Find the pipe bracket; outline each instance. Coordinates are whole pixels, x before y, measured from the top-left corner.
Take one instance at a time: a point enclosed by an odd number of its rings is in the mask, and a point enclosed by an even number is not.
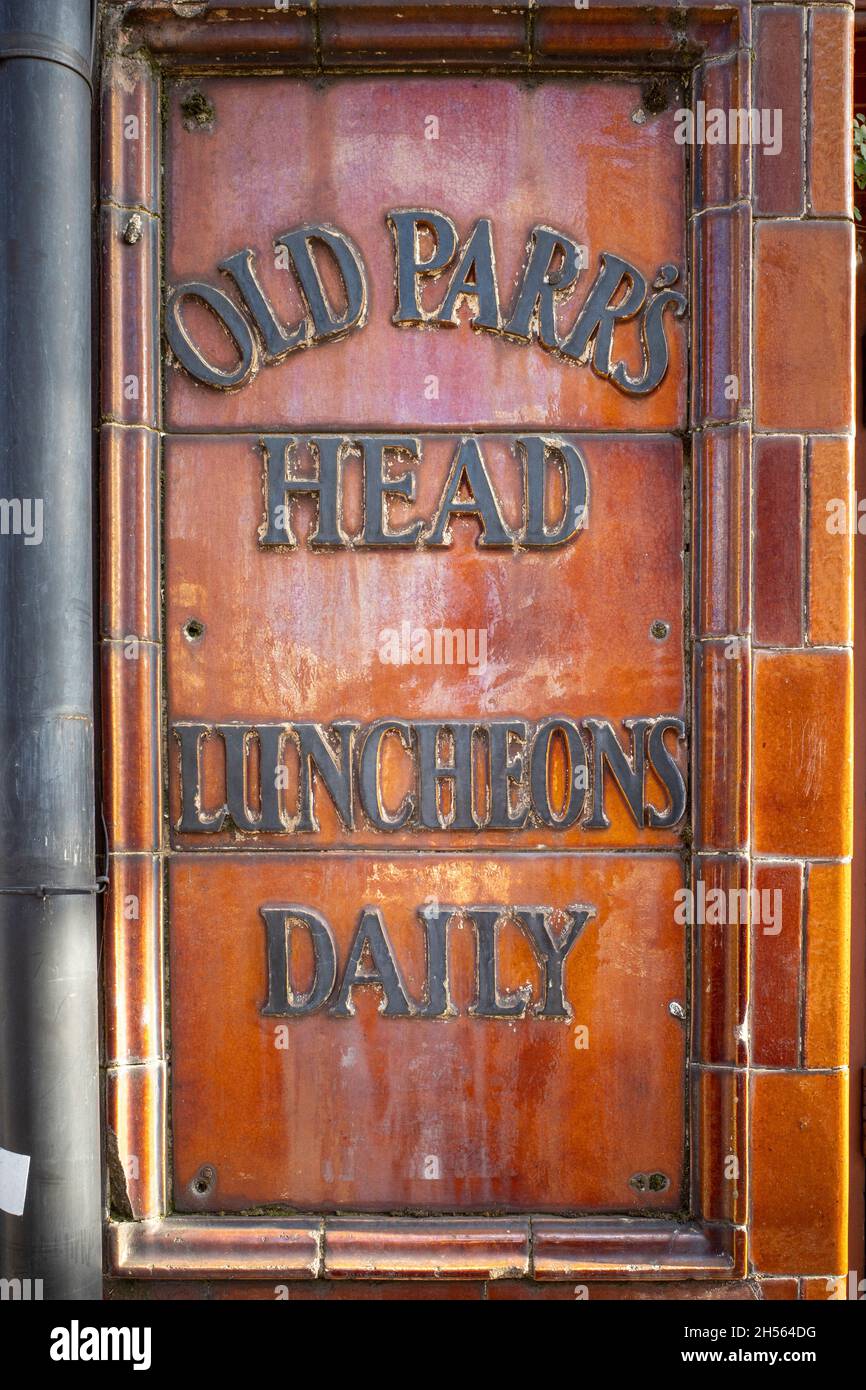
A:
[[[89,89],[93,91],[91,61],[77,50],[55,39],[29,31],[12,31],[0,34],[0,62],[15,59],[43,60],[59,64],[66,67],[79,74],[87,82]]]

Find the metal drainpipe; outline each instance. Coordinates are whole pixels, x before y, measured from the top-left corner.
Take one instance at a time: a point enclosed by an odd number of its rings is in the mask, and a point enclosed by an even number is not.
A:
[[[0,0],[0,633],[0,1276],[22,1284],[4,1287],[3,1295],[68,1300],[101,1298],[101,1175],[99,1105],[93,686],[91,350],[91,0]]]

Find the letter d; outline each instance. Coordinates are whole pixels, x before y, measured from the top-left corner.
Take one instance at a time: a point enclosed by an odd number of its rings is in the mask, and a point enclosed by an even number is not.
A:
[[[367,295],[364,264],[360,252],[345,234],[334,228],[323,224],[303,226],[276,239],[274,245],[284,245],[289,251],[300,288],[309,309],[316,339],[334,337],[362,325],[366,317]],[[341,315],[337,315],[329,303],[312,249],[313,241],[325,245],[336,261],[346,295],[346,309]]]
[[[260,1012],[265,1016],[299,1017],[313,1013],[323,1005],[332,993],[336,979],[336,950],[331,930],[323,917],[311,909],[295,905],[270,905],[259,908],[266,927],[268,978],[268,999]],[[315,968],[312,986],[306,994],[296,994],[289,981],[289,941],[292,923],[300,923],[309,931],[315,959]]]

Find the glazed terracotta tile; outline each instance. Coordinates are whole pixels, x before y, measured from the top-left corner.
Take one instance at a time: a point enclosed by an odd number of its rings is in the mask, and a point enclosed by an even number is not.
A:
[[[109,1226],[109,1258],[112,1271],[133,1277],[171,1281],[178,1278],[221,1279],[229,1269],[237,1280],[270,1277],[275,1280],[316,1278],[321,1273],[323,1232],[321,1221],[269,1217],[239,1220],[224,1216],[217,1220],[186,1221],[172,1217],[160,1222],[142,1220]]]
[[[849,1018],[848,995],[844,985],[849,963],[851,907],[851,869],[849,864],[811,864],[808,871],[808,886],[805,949],[805,1066],[810,1067],[837,1067],[846,1063],[849,1049]]]
[[[695,436],[693,462],[695,492],[693,510],[694,631],[697,637],[746,633],[750,627],[751,519],[751,491],[750,440],[748,426],[736,425],[703,430]]]
[[[132,637],[153,641],[159,640],[160,619],[159,554],[159,438],[151,429],[103,426],[101,431],[100,496],[101,520],[101,635],[118,639]]]
[[[106,1146],[109,1198],[109,1206],[116,1219],[138,1222],[152,1220],[163,1215],[166,1209],[165,1175],[162,1160],[162,1139],[165,1122],[166,1092],[165,1063],[150,1062],[142,1065],[109,1068],[106,1077]]]
[[[707,1227],[708,1232],[712,1233],[724,1250],[726,1260],[730,1262],[729,1277],[736,1278],[745,1278],[749,1272],[748,1248],[749,1236],[749,1228],[742,1226],[729,1227],[722,1224]]]
[[[215,26],[217,21],[231,20],[249,22],[251,9],[254,13],[259,7],[256,0],[221,0],[218,15],[198,14],[179,15],[178,10],[206,11],[210,8],[207,0],[136,0],[136,12],[131,18],[152,22],[155,39],[166,23],[171,27],[172,19],[195,20],[202,18],[209,24]],[[310,20],[313,0],[293,0],[292,13],[286,18],[278,11],[270,22],[280,28],[293,28],[293,19],[302,18]],[[105,0],[107,5],[127,6],[129,0]],[[197,26],[187,24],[186,28],[197,34]],[[375,6],[381,0],[370,0]]]
[[[705,212],[693,218],[693,281],[692,296],[693,380],[691,418],[694,427],[737,419],[748,414],[751,402],[750,333],[750,211],[745,205]]]
[[[526,15],[522,7],[491,7],[468,0],[448,7],[446,23],[432,19],[427,4],[354,6],[335,0],[320,0],[318,7],[320,41],[325,62],[333,64],[379,65],[393,60],[392,53],[406,60],[435,57],[441,60],[449,58],[478,67],[526,57]],[[382,32],[389,34],[388,55],[383,52]]]
[[[780,1301],[797,1301],[799,1296],[799,1281],[795,1279],[783,1279],[763,1278],[757,1281],[760,1292],[760,1297],[765,1300]]]
[[[758,853],[828,857],[845,856],[851,853],[851,654],[841,651],[801,652],[756,652],[754,661],[755,713],[754,744],[755,763],[754,810],[755,849]]]
[[[531,721],[559,712],[575,720],[602,717],[612,723],[622,747],[632,750],[624,719],[651,714],[684,719],[682,454],[678,441],[662,437],[607,440],[569,436],[585,459],[589,490],[587,530],[554,551],[478,550],[476,519],[458,519],[449,549],[397,549],[386,557],[372,548],[318,552],[310,546],[311,503],[300,503],[297,549],[261,546],[263,456],[256,438],[170,438],[165,449],[168,716],[171,729],[184,722],[370,721],[396,712],[405,720],[522,718]],[[467,845],[512,846],[678,845],[681,828],[640,827],[613,779],[604,771],[607,828],[584,828],[594,808],[589,794],[572,824],[512,830],[485,829],[480,786],[475,801],[476,830],[376,829],[358,808],[353,830],[347,830],[322,787],[315,798],[320,830],[190,832],[176,837],[178,845],[197,850],[227,843],[280,847]],[[386,642],[406,632],[463,630],[484,646],[484,661],[428,664],[392,660]],[[394,510],[395,524],[433,514],[460,437],[425,435],[415,508]],[[486,436],[483,450],[506,517],[516,525],[522,506],[522,480],[513,437]],[[217,736],[206,739],[202,756],[203,805],[208,812],[222,803],[226,764]],[[411,788],[408,757],[394,747],[382,757],[382,796],[396,807]],[[344,509],[350,530],[358,527],[361,488],[357,462],[346,467]],[[169,748],[171,820],[180,823],[179,734]],[[645,795],[660,812],[669,804],[664,787],[649,769]],[[292,762],[283,800],[289,819],[298,802],[296,769]],[[613,569],[610,556],[631,552],[641,567],[638,587],[629,565]],[[685,773],[687,750],[670,733],[670,746]],[[201,509],[204,495],[215,499],[204,526]],[[631,498],[627,516],[621,498]]]
[[[517,427],[670,429],[684,424],[686,322],[665,314],[671,361],[661,385],[647,397],[628,396],[589,368],[495,332],[473,332],[468,322],[424,332],[394,326],[394,249],[385,211],[428,206],[432,187],[463,241],[477,220],[498,209],[491,227],[502,313],[510,314],[532,226],[546,224],[588,249],[573,298],[560,306],[559,338],[568,333],[605,250],[629,260],[651,284],[662,264],[674,264],[685,275],[686,251],[681,199],[685,189],[685,147],[675,141],[673,107],[641,128],[631,117],[642,96],[637,81],[580,84],[553,79],[530,89],[504,79],[382,76],[324,84],[274,77],[265,85],[237,78],[209,78],[198,85],[216,113],[210,130],[184,127],[184,83],[168,92],[166,282],[171,287],[193,279],[229,289],[218,264],[245,246],[253,249],[259,281],[285,326],[304,316],[294,279],[275,253],[274,238],[309,222],[329,222],[351,237],[367,265],[369,318],[361,330],[262,368],[241,390],[226,392],[203,387],[175,365],[166,372],[167,419],[171,429],[235,429],[326,424],[330,428]],[[194,304],[183,313],[190,332],[226,365],[233,361],[224,333]],[[642,351],[636,318],[617,328],[614,356],[637,372]],[[615,147],[619,174],[617,203],[595,196]],[[522,152],[532,130],[545,140],[546,158],[526,160]],[[424,305],[433,310],[446,294],[441,275],[425,288]],[[424,139],[428,116],[439,121],[439,140]],[[497,131],[497,158],[488,159],[491,127]],[[343,189],[350,169],[354,192],[348,202]],[[289,123],[295,135],[287,147],[283,133]]]
[[[159,200],[159,113],[156,83],[152,71],[145,63],[128,58],[116,58],[104,62],[102,73],[102,130],[101,195],[104,200],[132,209],[140,208],[156,214]]]
[[[500,1220],[429,1220],[335,1218],[325,1223],[324,1252],[324,1274],[328,1279],[407,1278],[436,1276],[493,1279],[519,1276],[529,1272],[529,1223],[518,1219]]]
[[[693,83],[692,111],[698,113],[697,139],[692,151],[693,202],[696,210],[727,205],[749,197],[751,164],[749,138],[710,143],[706,135],[715,135],[716,112],[724,112],[725,131],[728,136],[732,125],[728,114],[733,110],[749,110],[752,105],[750,94],[751,57],[747,49],[740,49],[728,58],[706,62],[696,68]]]
[[[754,635],[756,643],[769,646],[800,646],[803,642],[804,614],[803,567],[803,519],[805,484],[802,441],[793,435],[755,438],[755,548],[754,571],[755,592]]]
[[[158,858],[145,854],[135,855],[112,855],[109,864],[109,887],[104,901],[103,922],[103,975],[106,991],[105,1052],[107,1062],[131,1063],[161,1058],[164,1048],[162,999],[163,965],[162,951],[161,872]]]
[[[746,1020],[748,999],[749,937],[748,915],[749,871],[746,857],[719,857],[697,856],[693,862],[693,947],[692,1058],[697,1062],[716,1065],[746,1065],[748,1058]]]
[[[683,1173],[685,1028],[669,1005],[684,998],[686,929],[674,921],[675,895],[683,876],[678,856],[487,856],[231,855],[175,855],[170,865],[172,1098],[175,1208],[198,1212],[287,1203],[297,1210],[617,1210],[678,1210]],[[567,1018],[539,1016],[539,968],[518,921],[501,921],[498,932],[498,990],[512,1017],[492,1017],[478,992],[475,920],[460,912],[449,921],[451,1016],[382,1015],[380,988],[356,985],[347,997],[355,1011],[346,1015],[336,983],[329,1003],[304,1016],[286,1017],[261,1013],[270,993],[266,925],[259,906],[301,903],[323,916],[335,938],[341,980],[364,904],[380,913],[411,1009],[440,1006],[425,979],[425,935],[415,904],[540,903],[555,909],[582,902],[592,909],[563,969]],[[314,960],[302,929],[296,934],[298,988],[308,989]],[[202,989],[201,940],[208,941],[208,988]],[[195,1186],[203,1167],[214,1174],[203,1192]]]
[[[754,904],[750,929],[752,942],[751,1007],[752,1029],[752,1062],[754,1066],[797,1067],[801,1061],[802,1030],[801,1001],[803,961],[803,866],[788,863],[760,861],[753,866]]]
[[[825,1278],[805,1278],[800,1281],[800,1298],[806,1301],[844,1301],[847,1297],[847,1280],[843,1277],[831,1277]]]
[[[851,83],[844,78],[852,70],[854,17],[851,9],[816,6],[809,8],[808,95],[808,156],[809,164],[808,209],[816,215],[831,214],[850,217],[853,184],[852,167],[852,142],[849,136],[852,124]]]
[[[749,807],[750,664],[748,643],[734,638],[727,641],[708,641],[697,644],[695,659],[695,745],[693,757],[693,783],[696,798],[695,819],[697,847],[703,850],[737,850],[745,847],[748,835]]]
[[[100,337],[101,412],[104,419],[128,425],[159,425],[158,350],[159,225],[149,213],[104,207],[100,215],[103,298]]]
[[[747,1212],[747,1155],[746,1128],[747,1082],[745,1072],[728,1068],[710,1069],[697,1066],[692,1074],[692,1112],[693,1132],[699,1147],[693,1184],[694,1207],[704,1221],[744,1223]]]
[[[831,1276],[826,1279],[802,1279],[799,1283],[799,1297],[808,1302],[839,1302],[848,1297],[848,1281],[841,1276]]]
[[[762,141],[754,147],[754,207],[759,215],[796,216],[803,211],[805,143],[802,114],[804,91],[805,9],[798,5],[773,4],[758,7],[754,21],[755,56],[754,105],[759,112],[768,112],[770,143]]]
[[[143,44],[156,55],[171,61],[179,55],[187,60],[191,53],[200,59],[218,62],[240,53],[242,64],[253,67],[265,65],[276,58],[282,65],[301,64],[309,68],[315,65],[318,57],[314,16],[314,0],[293,0],[289,10],[270,5],[249,6],[248,0],[222,0],[217,8],[208,4],[182,10],[171,0],[147,0],[139,4],[125,17],[127,33],[126,48],[133,53]]]
[[[758,221],[755,233],[755,361],[756,365],[755,414],[757,427],[763,430],[846,431],[852,420],[852,372],[851,259],[853,252],[853,232],[850,223],[818,221]]]
[[[543,1217],[532,1219],[533,1273],[537,1280],[583,1282],[607,1277],[613,1280],[625,1264],[632,1279],[656,1278],[662,1268],[672,1277],[712,1278],[738,1278],[743,1272],[735,1228],[719,1223],[674,1222],[648,1218],[640,1222],[641,1241],[637,1248],[633,1239],[634,1227],[611,1219],[577,1222]]]
[[[103,795],[112,851],[155,851],[159,849],[161,836],[159,803],[161,783],[160,731],[160,668],[159,649],[153,644],[130,638],[123,641],[104,641],[101,646],[103,745]]]
[[[752,1224],[751,1255],[754,1270],[759,1273],[840,1273],[845,1268],[847,1147],[847,1076],[842,1073],[800,1073],[756,1072],[751,1079]]]
[[[837,645],[850,643],[852,639],[853,605],[853,538],[856,525],[853,465],[853,444],[852,440],[815,437],[809,446],[809,547],[808,638],[813,645]]]
[[[113,12],[121,57],[104,67],[100,196],[103,790],[111,887],[104,903],[109,1296],[208,1300],[692,1300],[844,1297],[849,866],[851,852],[851,540],[825,524],[841,499],[851,510],[850,12],[834,6],[486,0],[399,7],[394,0],[298,0],[289,12],[237,0],[199,7],[155,0]],[[616,386],[565,346],[604,256],[621,257],[646,279],[645,304],[677,278],[661,323],[670,354],[661,384],[644,396]],[[419,453],[381,512],[387,527],[434,517],[462,437],[473,431],[499,505],[506,542],[489,548],[476,515],[453,518],[443,547],[370,541],[365,434],[408,435]],[[277,238],[304,225],[329,223],[353,239],[367,276],[362,328],[284,356],[273,349],[312,311]],[[586,526],[567,545],[525,546],[529,437],[566,441],[586,470]],[[395,324],[398,285],[387,209],[439,209],[455,231],[448,265],[417,290],[424,330]],[[266,541],[274,457],[288,482],[313,482],[331,440],[342,437],[342,524],[352,542],[317,544],[327,519],[312,495],[291,499],[296,546]],[[582,263],[571,292],[507,333],[536,228],[551,227],[576,243]],[[492,815],[493,723],[574,719],[578,743],[556,737]],[[479,329],[480,296],[464,291],[449,323],[431,324],[470,230],[488,216],[495,251],[496,321]],[[780,150],[678,139],[686,107],[766,110],[783,128]],[[172,289],[203,280],[231,306],[242,354],[249,342],[249,381],[231,391],[192,378],[190,343],[230,372],[238,347],[192,290],[175,319]],[[385,633],[484,631],[485,658],[442,665],[383,657]],[[224,265],[246,246],[278,322],[254,325],[238,279]],[[339,747],[338,721],[412,720],[407,744],[394,725],[362,770],[361,735]],[[637,314],[613,332],[620,387],[650,351]],[[543,820],[530,798],[566,803],[582,743],[589,780],[578,817]],[[431,747],[433,810],[421,808],[421,722],[452,722]],[[567,468],[545,473],[542,449],[541,519],[560,502]],[[344,292],[329,254],[315,256],[327,309]],[[397,483],[402,460],[382,460],[382,482]]]
[[[722,10],[685,11],[673,18],[664,13],[678,7],[665,0],[651,10],[635,9],[629,0],[612,0],[603,7],[576,7],[567,0],[538,0],[534,6],[533,52],[540,64],[583,61],[592,66],[609,67],[613,60],[645,65],[647,52],[662,55],[677,54],[686,46],[711,56],[728,53],[740,43],[747,46],[750,29],[750,8],[740,0]]]

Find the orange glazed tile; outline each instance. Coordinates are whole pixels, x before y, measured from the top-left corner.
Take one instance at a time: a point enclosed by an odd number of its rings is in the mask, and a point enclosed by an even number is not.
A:
[[[801,646],[803,639],[803,507],[804,485],[802,441],[796,436],[759,437],[755,439],[754,473],[755,477],[754,634],[756,643],[771,646]]]
[[[693,1129],[699,1149],[693,1186],[695,1209],[703,1221],[723,1221],[741,1224],[746,1220],[747,1171],[746,1131],[747,1089],[745,1072],[729,1068],[708,1069],[700,1067],[694,1069],[692,1083],[693,1105]]]
[[[102,269],[102,315],[100,329],[100,364],[101,410],[105,420],[156,427],[159,421],[158,350],[159,224],[153,216],[105,206],[100,216]],[[130,226],[130,217],[138,218],[139,226]]]
[[[843,1301],[847,1299],[847,1281],[843,1276],[824,1278],[805,1278],[801,1280],[800,1298],[806,1301]]]
[[[342,0],[319,0],[317,6],[321,48],[326,62],[349,64],[384,63],[398,55],[402,58],[445,58],[480,65],[525,59],[527,42],[525,16],[521,7],[493,7],[470,0],[448,4],[445,21],[429,3],[399,4],[349,4]]]
[[[799,1296],[799,1281],[795,1279],[767,1279],[763,1278],[757,1281],[760,1295],[763,1300],[784,1301],[797,1301]]]
[[[695,815],[697,848],[708,851],[741,849],[745,846],[748,834],[749,800],[750,661],[748,644],[735,638],[728,641],[708,641],[695,644],[695,723],[693,759],[696,802]]]
[[[695,636],[725,636],[746,632],[749,627],[750,603],[751,492],[750,436],[748,426],[739,425],[712,427],[695,435],[693,461],[695,494],[692,516],[693,534],[694,626]]]
[[[851,897],[851,867],[846,864],[811,864],[808,873],[806,944],[805,1062],[806,1067],[833,1067],[845,1065],[848,1055],[849,1010],[846,983],[849,965]]]
[[[163,980],[162,925],[162,885],[159,861],[156,856],[142,855],[112,855],[109,862],[109,888],[106,894],[103,916],[103,972],[106,994],[105,1049],[107,1062],[136,1062],[161,1058],[164,1046],[162,996]]]
[[[760,920],[751,923],[753,969],[751,983],[752,1063],[759,1066],[796,1067],[800,1062],[800,999],[802,956],[802,899],[803,871],[801,866],[787,863],[757,861],[753,868],[753,885],[758,895]]]
[[[116,1273],[130,1277],[172,1280],[179,1278],[209,1279],[222,1277],[229,1269],[237,1279],[272,1277],[276,1280],[316,1278],[321,1272],[322,1222],[313,1218],[303,1220],[274,1217],[256,1217],[183,1220],[173,1216],[159,1221],[130,1221],[108,1225],[109,1267]]]
[[[748,197],[750,166],[748,141],[711,144],[706,141],[696,143],[692,148],[692,172],[694,205],[696,210],[726,205]],[[753,104],[749,96],[751,56],[748,50],[740,49],[731,57],[721,62],[706,62],[696,67],[693,82],[692,111],[697,110],[697,102],[703,102],[706,110],[748,110]]]
[[[322,554],[307,545],[312,512],[304,503],[294,551],[256,544],[262,517],[263,456],[257,440],[249,436],[171,437],[165,446],[166,626],[168,721],[267,721],[368,719],[397,711],[405,719],[504,717],[538,719],[551,712],[551,690],[556,690],[557,711],[578,719],[603,713],[624,740],[622,720],[644,712],[686,717],[683,627],[683,456],[679,440],[630,435],[610,439],[570,436],[585,458],[589,491],[587,531],[551,552],[477,549],[477,522],[460,518],[449,550],[396,549],[386,557],[371,547]],[[431,628],[478,630],[484,614],[487,669],[473,672],[457,663],[435,667],[384,663],[381,658],[382,633],[399,630],[403,619]],[[327,847],[339,843],[419,847],[423,833],[411,828],[383,834],[358,815],[354,832],[346,829],[323,793],[316,796],[321,832],[262,832],[254,842],[260,847]],[[680,831],[637,826],[616,788],[610,787],[608,829],[584,830],[588,814],[553,833],[556,846],[680,845]],[[455,453],[454,436],[423,435],[423,465],[417,469],[417,516],[431,516]],[[507,520],[520,515],[524,487],[508,436],[486,435],[482,447]],[[431,831],[437,845],[550,846],[551,829],[537,826],[519,830]],[[217,737],[203,757],[206,808],[221,802],[225,773]],[[401,804],[407,762],[383,757],[385,804]],[[173,826],[179,822],[179,745],[173,736],[168,758]],[[351,531],[360,502],[360,472],[347,467],[345,510]],[[640,557],[640,585],[627,565],[613,572],[610,556],[628,552]],[[204,838],[205,846],[244,841],[243,832],[227,830]],[[191,618],[204,624],[202,638],[190,642],[184,629]],[[193,833],[177,837],[183,848],[198,849],[204,837]],[[647,794],[661,808],[665,794],[653,776]],[[201,526],[202,497],[220,499]],[[651,635],[656,620],[669,624],[665,641]],[[291,784],[284,803],[296,805],[296,787]],[[340,623],[323,622],[322,614],[341,613]]]
[[[328,1220],[325,1224],[324,1251],[324,1272],[327,1279],[376,1278],[410,1278],[437,1275],[492,1280],[529,1273],[530,1224],[517,1218],[499,1219],[489,1217],[473,1220],[378,1218],[357,1217]]]
[[[128,208],[142,208],[156,213],[159,199],[159,112],[155,78],[147,64],[128,58],[104,61],[102,75],[101,198]]]
[[[111,1210],[117,1219],[139,1222],[157,1218],[165,1211],[166,1202],[163,1139],[165,1127],[166,1087],[165,1062],[152,1062],[142,1065],[113,1067],[108,1070],[106,1082],[106,1148]]]
[[[755,354],[756,374],[755,397],[756,422],[759,429],[845,431],[851,426],[853,406],[852,337],[853,229],[849,223],[818,221],[758,221],[755,233]]]
[[[700,855],[693,858],[694,923],[692,927],[693,953],[692,1057],[694,1061],[713,1065],[746,1065],[748,1057],[746,1036],[747,984],[749,960],[749,937],[748,914],[741,911],[742,894],[749,889],[748,860],[744,857],[727,856],[716,858]]]
[[[756,853],[832,857],[851,854],[851,653],[830,651],[810,652],[755,652],[754,804],[754,836]]]
[[[683,1177],[685,1026],[669,1005],[684,998],[686,929],[674,921],[675,895],[683,880],[678,855],[504,855],[240,854],[174,855],[170,869],[172,1101],[175,1209],[199,1213],[287,1203],[300,1210],[542,1211],[678,1211]],[[418,1006],[425,996],[425,936],[416,907],[435,900],[444,905],[540,903],[555,908],[585,902],[596,909],[565,962],[564,987],[571,1018],[542,1018],[525,1010],[520,1019],[470,1015],[477,992],[476,930],[464,915],[452,915],[449,928],[451,1017],[382,1016],[378,986],[354,986],[351,1016],[331,1014],[334,1000],[301,1017],[263,1014],[269,986],[266,929],[261,904],[301,903],[324,915],[336,941],[337,976],[342,979],[363,904],[379,911],[410,1000]],[[501,922],[498,951],[500,998],[523,987],[538,1001],[538,967],[516,923]],[[312,971],[311,954],[299,930],[297,970]],[[201,1194],[194,1184],[202,1165],[214,1169],[215,1181]],[[649,1189],[646,1174],[668,1179]]]
[[[101,432],[101,635],[121,639],[131,636],[154,641],[159,639],[160,608],[159,571],[159,435],[148,429],[103,425]]]
[[[303,63],[310,68],[321,60],[313,24],[314,0],[292,0],[291,9],[243,0],[221,0],[218,6],[207,0],[138,0],[129,10],[124,28],[126,50],[134,51],[142,45],[158,55],[180,55],[184,63],[192,53],[220,63],[229,54],[234,60],[240,52],[248,61],[262,55],[266,67],[277,53],[282,63]],[[109,4],[126,3],[126,0],[108,0]]]
[[[647,63],[647,53],[677,54],[694,49],[708,56],[731,52],[739,40],[747,44],[749,31],[749,7],[739,0],[719,11],[709,12],[705,9],[683,10],[673,19],[669,12],[677,7],[669,0],[649,8],[635,7],[630,0],[611,0],[603,7],[576,8],[571,0],[533,0],[525,7],[535,11],[533,50],[539,61],[562,62],[586,56],[593,63],[636,58],[642,64]]]
[[[569,331],[605,249],[632,262],[651,283],[661,264],[673,263],[685,274],[686,147],[676,142],[674,105],[642,127],[631,119],[641,100],[641,81],[576,82],[553,77],[533,87],[501,77],[386,75],[321,83],[277,75],[266,80],[211,76],[199,84],[217,112],[211,131],[189,131],[183,126],[183,87],[169,89],[165,161],[167,224],[164,274],[169,287],[190,279],[230,287],[217,265],[242,247],[252,247],[261,284],[284,324],[304,316],[292,274],[275,263],[273,239],[310,221],[330,223],[351,236],[367,263],[370,310],[365,327],[337,342],[297,353],[261,370],[241,391],[205,389],[177,368],[166,372],[166,413],[172,429],[260,429],[264,426],[397,427],[514,428],[671,429],[685,425],[687,324],[665,316],[671,355],[667,376],[649,397],[628,397],[591,371],[497,332],[474,332],[469,325],[426,331],[401,331],[390,321],[395,305],[393,244],[385,218],[386,209],[428,207],[433,194],[465,240],[477,219],[491,214],[501,305],[509,313],[531,228],[546,223],[588,248],[589,269],[581,272],[573,299],[560,306],[560,330]],[[642,357],[638,322],[623,323],[614,348],[634,373]],[[616,148],[617,199],[595,196],[608,181]],[[439,114],[441,139],[424,140],[426,114]],[[544,159],[524,156],[529,130],[543,143]],[[431,309],[445,297],[443,277],[427,287]],[[435,397],[424,387],[432,375],[438,382]]]
[[[781,148],[771,155],[760,143],[753,149],[754,175],[754,206],[758,214],[799,215],[803,206],[804,160],[804,138],[802,114],[803,80],[804,13],[801,6],[773,5],[756,8],[754,15],[754,59],[753,104],[759,111],[781,112],[780,123]]]
[[[751,1081],[752,1222],[751,1259],[757,1273],[836,1273],[846,1269],[847,1183],[847,1074],[754,1072]]]
[[[853,542],[852,527],[856,525],[853,468],[853,440],[815,437],[810,443],[809,462],[809,544],[808,641],[814,645],[845,645],[852,641],[853,603]]]
[[[160,736],[160,651],[156,645],[131,638],[125,641],[102,641],[101,648],[103,746],[103,789],[106,819],[110,830],[110,848],[114,851],[156,851],[160,846],[161,741]]]
[[[854,15],[851,9],[815,7],[809,9],[809,38],[807,88],[808,106],[806,122],[809,133],[809,210],[816,214],[834,214],[850,217],[853,185],[852,168],[852,80]]]
[[[732,420],[747,413],[751,402],[751,372],[749,354],[751,299],[749,272],[751,267],[750,210],[740,203],[734,207],[709,210],[693,219],[693,259],[692,310],[694,377],[691,412],[693,426]]]
[[[602,1217],[594,1221],[535,1217],[532,1222],[532,1265],[534,1278],[539,1281],[581,1281],[621,1277],[626,1270],[630,1278],[655,1278],[659,1272],[697,1277],[743,1277],[745,1270],[741,1230],[724,1223],[685,1222],[650,1218],[646,1215],[637,1223]]]

